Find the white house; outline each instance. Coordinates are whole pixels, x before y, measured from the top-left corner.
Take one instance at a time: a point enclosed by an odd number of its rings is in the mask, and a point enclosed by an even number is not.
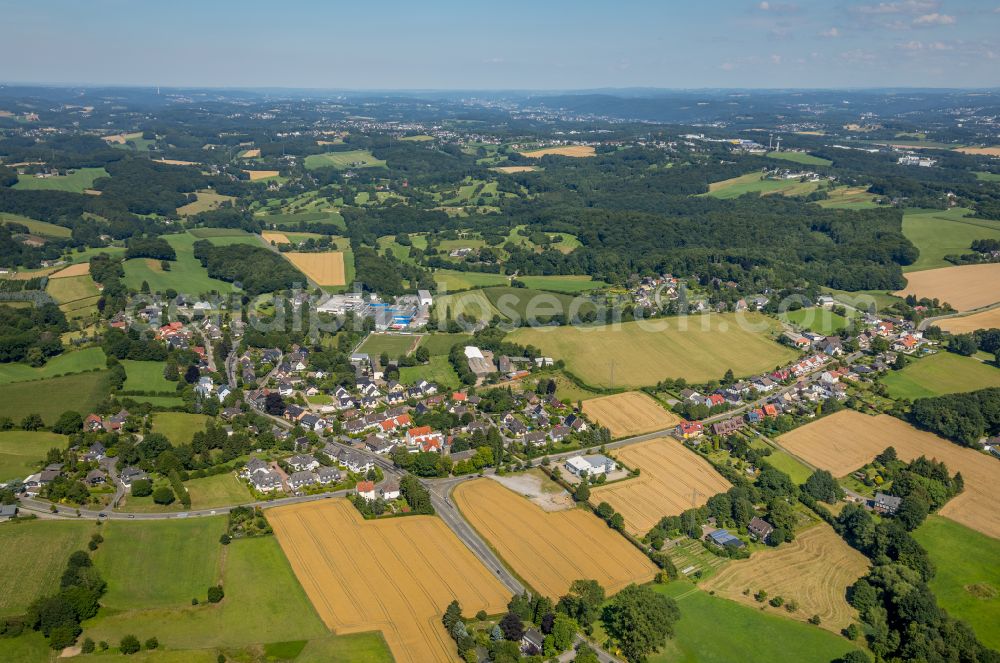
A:
[[[576,456],[572,457],[565,461],[564,466],[570,473],[579,476],[586,471],[587,476],[594,476],[602,474],[607,474],[618,469],[617,464],[611,459],[603,455]]]

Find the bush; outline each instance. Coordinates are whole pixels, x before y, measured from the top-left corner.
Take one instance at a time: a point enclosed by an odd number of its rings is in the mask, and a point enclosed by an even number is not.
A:
[[[157,637],[150,637],[145,643],[145,648],[148,650],[154,650],[158,648],[159,643]]]
[[[175,501],[174,492],[168,487],[162,486],[157,488],[153,492],[153,499],[155,503],[162,505],[169,505]]]
[[[74,644],[81,630],[78,624],[74,622],[59,625],[52,628],[49,634],[50,646],[53,650],[61,650]]]
[[[123,637],[120,642],[119,647],[120,652],[125,655],[130,655],[139,652],[141,647],[138,638],[135,636],[130,634]]]
[[[224,533],[220,536],[220,543],[223,545],[227,545],[231,542],[231,538],[228,534]]]
[[[814,615],[809,618],[808,621],[811,624],[815,625],[819,625],[821,622],[819,615]]]
[[[131,484],[131,494],[136,497],[143,497],[151,495],[153,491],[152,486],[152,482],[148,479],[138,479]]]
[[[224,593],[223,589],[221,585],[217,585],[209,588],[207,593],[208,601],[212,603],[217,603],[221,601],[224,597]]]
[[[82,653],[87,654],[95,652],[96,645],[92,639],[88,637],[83,641],[81,649]]]

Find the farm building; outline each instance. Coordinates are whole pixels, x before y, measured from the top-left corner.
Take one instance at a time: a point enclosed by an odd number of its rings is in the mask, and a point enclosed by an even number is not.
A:
[[[725,547],[742,548],[747,547],[745,543],[725,529],[719,529],[708,534],[708,540],[713,543],[721,547]]]

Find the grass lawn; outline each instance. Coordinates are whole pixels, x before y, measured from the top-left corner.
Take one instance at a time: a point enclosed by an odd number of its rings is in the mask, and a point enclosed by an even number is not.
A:
[[[434,333],[432,334],[426,334],[422,336],[419,347],[425,347],[432,356],[437,355],[447,356],[453,346],[459,343],[466,343],[473,337],[469,334],[458,333],[454,334],[444,333]]]
[[[209,509],[217,507],[243,504],[253,501],[252,497],[246,484],[230,473],[226,473],[207,477],[189,480],[184,484],[188,490],[192,500],[192,509]]]
[[[376,334],[370,334],[358,349],[358,352],[367,353],[371,356],[377,358],[384,352],[392,359],[408,354],[410,350],[419,340],[415,335]]]
[[[51,279],[47,282],[46,291],[60,304],[66,304],[100,296],[100,291],[90,275],[86,274],[80,276]]]
[[[772,453],[764,459],[765,461],[777,469],[787,474],[795,484],[800,485],[806,481],[813,472],[812,470],[789,454],[781,450],[772,449]]]
[[[985,645],[994,649],[1000,649],[1000,588],[1000,542],[948,519],[933,515],[913,533],[918,542],[927,550],[936,567],[936,573],[930,584],[939,604],[953,616],[968,623]]]
[[[195,432],[204,431],[210,417],[205,415],[174,412],[161,412],[153,414],[153,422],[152,431],[165,435],[174,445],[189,444]]]
[[[837,333],[848,326],[849,319],[825,308],[819,307],[810,307],[786,312],[783,316],[788,322],[817,333],[829,336]]]
[[[81,193],[86,189],[91,188],[95,180],[101,177],[109,176],[104,168],[80,168],[67,175],[42,178],[27,175],[20,177],[13,188],[23,190],[54,190]]]
[[[336,226],[340,230],[346,230],[344,219],[339,212],[333,210],[321,212],[279,213],[264,215],[259,214],[255,217],[267,226],[275,226],[279,228],[296,227],[300,224],[319,223]]]
[[[524,283],[528,288],[533,289],[569,293],[579,293],[606,287],[609,285],[602,281],[595,281],[589,276],[522,276],[516,279]]]
[[[108,371],[93,371],[78,374],[19,383],[0,384],[0,416],[10,416],[16,423],[29,413],[38,413],[47,425],[52,425],[65,410],[79,411],[84,416],[92,411],[99,401],[109,394]]]
[[[0,483],[13,479],[22,479],[38,470],[38,463],[45,460],[47,452],[52,448],[66,449],[67,440],[65,436],[49,432],[11,431],[0,432]]]
[[[125,391],[154,392],[174,392],[178,383],[167,380],[164,376],[166,362],[156,361],[121,360],[121,364],[125,367],[127,377],[123,389]]]
[[[830,294],[840,303],[855,307],[862,310],[866,310],[869,303],[874,304],[877,310],[881,310],[890,306],[897,302],[901,301],[901,298],[887,292],[874,290],[850,291],[846,291],[824,288],[822,291]]]
[[[0,550],[4,551],[0,558],[0,616],[18,614],[40,595],[56,590],[70,554],[77,550],[85,549],[92,532],[99,531],[92,521],[58,521],[36,520],[0,526]]]
[[[14,363],[0,364],[0,384],[5,384],[33,380],[39,380],[58,376],[85,372],[106,368],[106,358],[102,349],[98,347],[93,347],[64,353],[51,358],[45,365],[36,368],[26,364]]]
[[[911,265],[904,267],[906,272],[953,266],[953,264],[944,260],[944,256],[951,254],[963,254],[971,252],[971,242],[977,239],[1000,239],[1000,221],[991,221],[983,219],[963,218],[971,211],[964,208],[953,208],[946,211],[940,210],[914,210],[904,213],[902,229],[904,234],[920,251],[918,259]]]
[[[16,223],[27,227],[31,233],[48,237],[69,238],[71,235],[71,229],[69,228],[11,213],[0,213],[0,224]]]
[[[797,179],[787,180],[779,180],[763,179],[759,172],[755,172],[727,180],[710,184],[707,195],[723,199],[736,198],[747,193],[770,194],[779,194],[789,196],[803,196],[813,192],[818,188],[820,182],[809,182],[801,183]]]
[[[804,152],[788,151],[772,151],[766,155],[774,159],[778,159],[804,165],[824,166],[828,166],[832,164],[830,160],[814,156]]]
[[[155,565],[160,561],[183,576],[189,573],[156,552],[150,554],[133,549],[139,561],[126,572],[108,565],[106,576],[110,584],[128,588],[129,581],[117,576],[127,573],[138,579],[150,575],[158,583],[160,578],[176,582],[184,589],[166,590],[179,602],[171,607],[160,607],[165,603],[157,597],[150,597],[150,603],[135,601],[120,612],[105,610],[84,625],[84,636],[116,643],[124,634],[133,633],[142,640],[155,634],[162,645],[170,649],[241,648],[256,644],[330,638],[329,632],[320,620],[295,577],[276,540],[272,537],[235,540],[224,548],[217,540],[224,527],[224,518],[196,519],[199,526],[214,527],[214,531],[187,541],[184,554],[194,560],[197,579],[172,578]],[[205,603],[206,583],[221,568],[225,598],[218,604]],[[202,603],[192,607],[189,600],[196,595]],[[154,545],[170,548],[172,544],[157,541]],[[136,594],[142,590],[135,586],[128,593]],[[137,527],[146,527],[149,523],[136,523]],[[127,597],[123,589],[119,597]]]
[[[712,314],[663,319],[653,322],[583,327],[520,328],[508,336],[513,342],[538,347],[546,355],[565,360],[568,370],[588,384],[612,387],[612,368],[614,373],[613,387],[638,387],[654,384],[668,377],[681,378],[697,383],[720,378],[730,368],[738,376],[749,376],[785,363],[797,356],[794,351],[774,341],[778,322],[759,314],[751,313],[738,316],[734,314]]]
[[[304,162],[306,169],[315,169],[327,167],[332,167],[339,170],[345,170],[353,168],[386,167],[386,162],[377,158],[370,152],[366,150],[352,150],[350,151],[330,152],[307,156]]]
[[[993,182],[1000,182],[1000,173],[995,173],[980,171],[974,173],[977,178],[982,181]]]
[[[184,405],[183,399],[179,397],[167,396],[157,396],[134,395],[130,396],[121,396],[122,399],[131,399],[140,403],[149,403],[155,407],[164,408],[170,408]]]
[[[41,632],[31,631],[17,638],[0,638],[0,659],[8,663],[37,663],[50,660],[54,653],[49,647],[47,641]],[[214,659],[210,662],[205,663],[214,663]]]
[[[112,611],[126,611],[137,608],[188,607],[193,597],[203,599],[208,587],[219,582],[223,548],[218,539],[226,530],[225,517],[138,522],[108,521],[101,530],[105,539],[95,557],[95,563],[108,584],[107,594],[102,598],[102,605]]]
[[[965,357],[946,351],[941,351],[934,355],[910,361],[906,368],[900,371],[890,371],[882,380],[888,389],[890,397],[913,399],[943,395],[1000,386],[1000,369],[970,357]]]
[[[502,317],[513,320],[537,319],[543,321],[552,316],[562,317],[562,314],[581,315],[594,310],[594,305],[588,299],[565,293],[557,293],[507,286],[485,288],[483,292]]]
[[[434,272],[434,279],[439,290],[443,293],[482,287],[508,285],[509,277],[502,275],[477,272],[463,272],[451,270],[439,269]]]
[[[767,614],[725,599],[713,597],[683,580],[663,585],[652,585],[656,591],[674,597],[680,609],[681,617],[675,625],[675,637],[669,640],[662,651],[649,657],[649,663],[729,663],[733,661],[744,663],[771,663],[775,661],[786,661],[827,663],[840,657],[855,648],[843,638],[821,628],[775,615]]]
[[[139,290],[144,280],[148,283],[152,292],[162,292],[171,288],[179,293],[195,295],[212,291],[223,293],[233,292],[233,285],[227,282],[210,278],[207,271],[193,255],[193,243],[201,239],[190,233],[162,236],[176,250],[177,260],[169,262],[170,271],[161,271],[159,260],[140,258],[127,260],[124,264],[126,285]],[[217,245],[240,243],[259,245],[259,240],[253,235],[244,233],[236,236],[213,236],[207,239]]]
[[[430,358],[428,364],[411,367],[400,367],[400,383],[411,385],[422,380],[426,380],[447,388],[456,388],[461,386],[459,377],[450,362],[446,355],[435,355]]]

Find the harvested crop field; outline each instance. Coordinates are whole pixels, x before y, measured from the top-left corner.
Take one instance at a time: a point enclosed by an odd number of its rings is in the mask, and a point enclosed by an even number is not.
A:
[[[599,326],[524,327],[514,331],[508,338],[517,343],[535,346],[548,356],[565,360],[567,369],[587,384],[633,388],[654,384],[668,377],[683,377],[689,382],[698,383],[719,379],[731,368],[738,377],[773,369],[797,356],[795,351],[772,340],[778,333],[779,322],[757,313],[736,314],[729,313],[699,315]]]
[[[868,571],[868,559],[852,548],[827,524],[821,523],[799,533],[794,542],[754,553],[749,559],[733,561],[699,587],[726,598],[755,607],[766,606],[765,610],[805,621],[812,615],[820,615],[822,627],[837,633],[857,619],[857,612],[846,601],[846,589]],[[792,612],[758,603],[752,595],[762,588],[772,597],[781,596],[787,602],[794,599],[799,605],[799,610]],[[746,589],[750,589],[750,594],[744,595]]]
[[[184,166],[196,166],[201,165],[197,162],[180,160],[170,159],[156,159],[155,162],[167,165]]]
[[[291,241],[284,233],[271,231],[263,231],[261,234],[262,238],[268,243],[273,242],[276,244],[291,244]]]
[[[920,297],[935,298],[948,303],[957,310],[965,311],[1000,302],[1000,262],[949,267],[906,273],[907,283],[906,288],[893,294],[903,297],[910,294]]]
[[[261,151],[258,147],[254,149],[249,149],[240,154],[240,158],[259,158],[261,155]]]
[[[901,460],[909,460],[924,455],[945,463],[951,473],[962,472],[965,484],[964,491],[949,501],[940,511],[941,515],[995,538],[1000,538],[1000,512],[995,507],[995,486],[1000,484],[1000,463],[978,452],[959,446],[925,431],[921,431],[898,419],[887,415],[869,416],[850,410],[843,410],[778,437],[778,444],[813,466],[828,470],[839,478],[862,467],[888,446],[894,446]]]
[[[344,254],[339,252],[311,253],[304,253],[288,252],[283,254],[290,262],[307,276],[321,286],[341,286],[346,284]]]
[[[492,168],[492,170],[508,174],[537,171],[539,169],[534,166],[504,166]]]
[[[975,155],[980,155],[1000,157],[1000,147],[965,147],[961,148],[955,148],[956,151],[966,154]]]
[[[985,329],[1000,328],[1000,307],[967,316],[945,319],[935,322],[934,325],[947,332],[954,334],[958,334],[972,332],[981,329]]]
[[[479,534],[484,537],[506,563],[534,589],[555,600],[566,593],[574,579],[596,579],[610,596],[631,583],[645,583],[654,577],[656,569],[644,555],[594,515],[581,509],[553,512],[548,512],[496,482],[485,479],[478,479],[458,485],[452,494],[455,503]]]
[[[243,170],[249,175],[250,181],[256,181],[276,177],[281,173],[276,170]]]
[[[613,438],[619,438],[666,429],[675,425],[681,420],[678,416],[666,410],[647,394],[640,392],[626,392],[618,394],[591,399],[583,402],[583,412],[593,420],[609,429]]]
[[[732,486],[707,461],[672,438],[660,438],[624,447],[611,455],[630,469],[640,468],[640,476],[610,485],[592,488],[590,502],[597,505],[604,500],[623,516],[628,531],[638,536],[645,535],[663,516],[678,515],[687,509],[703,505],[713,495],[727,490]]]
[[[90,270],[90,266],[89,262],[70,265],[50,275],[49,278],[54,279],[83,276],[89,274]]]
[[[576,145],[571,146],[561,146],[544,148],[523,152],[521,152],[522,155],[531,158],[540,158],[545,156],[552,155],[571,157],[591,157],[596,155],[594,146]]]
[[[366,522],[347,500],[340,499],[276,508],[267,515],[280,544],[303,587],[325,624],[339,634],[381,630],[397,662],[443,661],[456,659],[454,643],[440,622],[446,605],[458,599],[467,615],[483,610],[491,614],[503,612],[510,594],[437,517],[415,516]]]

